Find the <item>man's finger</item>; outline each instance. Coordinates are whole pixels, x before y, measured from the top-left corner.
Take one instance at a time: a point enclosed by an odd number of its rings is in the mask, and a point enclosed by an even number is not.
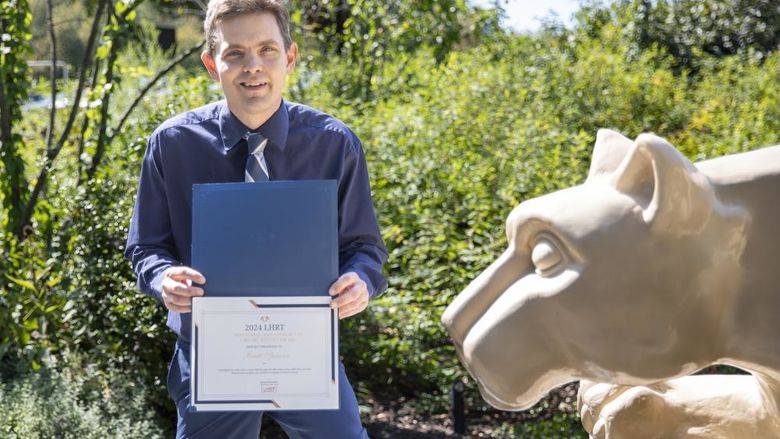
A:
[[[190,280],[197,283],[201,284],[205,284],[206,280],[204,276],[199,272],[189,267],[185,266],[175,266],[167,269],[166,272],[166,276],[170,277],[175,280],[179,281]]]
[[[331,286],[329,290],[329,295],[334,296],[338,295],[344,290],[349,288],[360,280],[359,276],[353,272],[349,272],[340,276]]]
[[[179,283],[175,283],[177,284],[167,286],[166,290],[168,293],[177,295],[182,296],[190,297],[197,296],[203,296],[204,292],[202,288],[198,287],[192,287],[185,284]]]
[[[175,295],[179,296],[188,297],[203,296],[204,292],[202,288],[196,287],[192,287],[173,281],[169,282],[164,282],[162,286],[162,291],[170,295]]]
[[[355,307],[349,307],[349,309],[345,309],[346,307],[338,309],[338,315],[339,319],[343,319],[349,317],[358,313],[360,311]]]
[[[173,294],[163,291],[163,300],[168,303],[178,306],[191,306],[192,300],[192,296],[188,296]]]
[[[166,303],[166,306],[169,310],[180,313],[188,313],[192,311],[191,306],[182,306]]]
[[[367,302],[363,303],[359,301],[355,301],[350,303],[345,306],[338,308],[339,315],[339,319],[343,319],[357,314],[364,310],[367,306]]]
[[[192,298],[188,296],[180,296],[163,291],[162,293],[162,297],[164,305],[169,309],[173,311],[180,312],[191,312],[191,304]]]
[[[360,299],[361,293],[360,289],[354,286],[352,288],[340,294],[335,298],[331,302],[331,308],[340,308],[352,302],[358,301]]]

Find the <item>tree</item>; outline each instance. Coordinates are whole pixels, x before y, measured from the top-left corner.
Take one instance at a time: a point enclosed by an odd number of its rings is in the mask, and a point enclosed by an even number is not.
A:
[[[714,2],[705,2],[694,0],[663,0],[656,2],[642,0],[635,2],[634,26],[636,26],[637,42],[642,50],[654,45],[664,48],[676,58],[681,67],[696,69],[696,51],[720,57],[753,50],[760,59],[777,49],[780,44],[780,3],[774,0],[725,0]]]
[[[121,77],[116,74],[118,56],[133,38],[136,31],[135,10],[145,0],[130,0],[114,3],[107,0],[98,0],[92,12],[92,22],[82,61],[78,69],[79,75],[71,105],[66,114],[66,119],[61,129],[57,129],[58,111],[53,104],[49,111],[49,120],[41,166],[34,181],[25,179],[26,166],[19,153],[25,146],[12,126],[20,117],[19,108],[24,99],[29,76],[25,61],[21,55],[28,53],[30,10],[26,0],[15,0],[17,3],[4,2],[3,15],[4,35],[9,35],[23,50],[8,51],[4,59],[1,91],[3,100],[3,162],[8,178],[2,181],[4,203],[5,229],[22,241],[31,233],[32,219],[40,200],[45,196],[45,189],[52,166],[66,145],[76,144],[79,159],[89,155],[84,165],[78,165],[81,182],[92,179],[101,163],[107,146],[120,131],[139,102],[159,80],[185,59],[202,48],[203,41],[183,52],[157,74],[136,96],[116,121],[110,113],[112,95],[120,84]],[[54,29],[52,0],[47,0],[47,26],[49,31],[52,65],[57,61],[57,35]],[[58,83],[52,70],[50,100],[54,104],[58,91]],[[86,109],[81,106],[83,96],[100,105]],[[96,145],[88,150],[84,145],[90,141]],[[79,132],[74,136],[77,121],[81,122]],[[84,135],[88,132],[94,133],[92,140]]]
[[[25,56],[31,51],[29,47],[31,14],[26,0],[12,0],[0,2],[0,68],[0,156],[5,177],[0,180],[0,199],[2,203],[3,211],[0,215],[4,228],[11,230],[20,230],[24,210],[23,206],[28,202],[29,194],[24,175],[25,167],[19,151],[23,147],[21,136],[14,129],[14,124],[21,119],[21,106],[26,98],[29,85],[29,78]]]
[[[332,78],[331,88],[347,98],[370,99],[379,87],[377,85],[396,79],[400,69],[385,72],[384,68],[397,62],[402,63],[419,50],[428,48],[439,63],[463,39],[465,18],[471,13],[464,0],[402,0],[390,2],[378,0],[339,0],[328,2],[309,0],[292,0],[291,5],[293,28],[300,32],[299,38],[310,58],[303,63],[310,62],[315,65],[325,65],[335,57],[345,64],[344,75],[338,78]]]

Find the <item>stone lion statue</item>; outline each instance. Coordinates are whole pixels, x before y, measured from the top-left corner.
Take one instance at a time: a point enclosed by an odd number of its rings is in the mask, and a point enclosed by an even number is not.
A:
[[[692,164],[668,142],[652,134],[642,134],[632,141],[611,130],[599,130],[587,181],[582,184],[523,202],[510,213],[506,226],[508,249],[482,273],[449,305],[441,318],[464,365],[475,379],[485,400],[499,409],[520,410],[531,407],[552,388],[580,379],[579,408],[585,428],[597,438],[780,438],[780,145]],[[750,375],[689,375],[711,364],[734,365]]]

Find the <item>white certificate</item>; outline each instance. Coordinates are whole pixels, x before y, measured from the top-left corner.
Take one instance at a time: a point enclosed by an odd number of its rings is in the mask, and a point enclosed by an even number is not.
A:
[[[316,296],[312,297],[195,297],[192,302],[191,403],[197,411],[267,411],[321,409],[338,409],[338,319],[335,311],[330,308],[331,297]]]

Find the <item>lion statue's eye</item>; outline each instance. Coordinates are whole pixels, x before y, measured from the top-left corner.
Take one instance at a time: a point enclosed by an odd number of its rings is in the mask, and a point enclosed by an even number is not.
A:
[[[557,245],[549,238],[544,237],[537,240],[533,248],[531,256],[532,261],[536,269],[536,273],[541,276],[546,277],[553,275],[562,264],[564,257]]]

